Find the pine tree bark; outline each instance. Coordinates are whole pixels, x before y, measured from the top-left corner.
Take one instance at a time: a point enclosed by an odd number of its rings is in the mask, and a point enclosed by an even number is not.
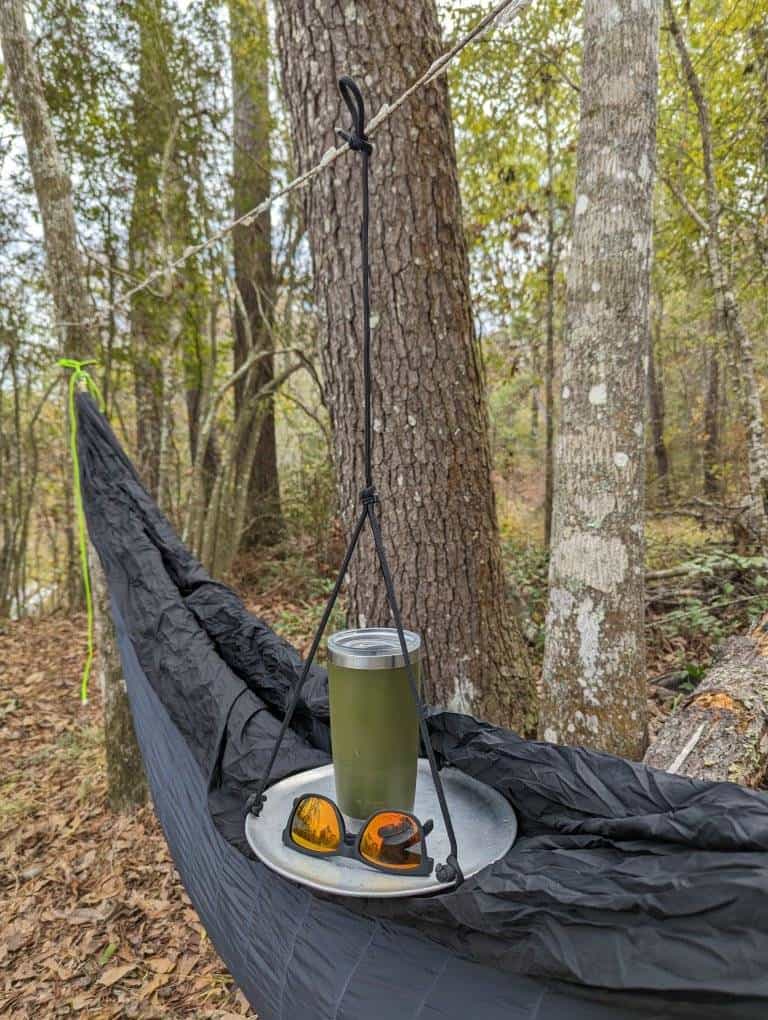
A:
[[[43,87],[25,20],[22,0],[0,0],[0,38],[7,76],[24,136],[37,200],[44,229],[44,244],[50,289],[58,322],[68,324],[62,328],[62,354],[81,358],[95,352],[95,335],[86,324],[92,313],[87,297],[84,268],[77,242],[71,181],[64,168],[55,139]],[[100,666],[105,678],[105,742],[111,799],[116,788],[132,790],[130,798],[120,795],[121,806],[143,803],[146,797],[142,760],[133,731],[130,708],[113,639],[100,644]],[[97,618],[101,633],[108,636],[111,626],[104,598],[96,600]]]
[[[562,371],[561,414],[556,448],[554,505],[540,731],[546,739],[594,747],[640,759],[646,744],[646,710],[644,616],[644,437],[652,228],[651,205],[654,174],[659,12],[656,0],[617,0],[608,19],[602,0],[585,0],[584,47],[574,229],[566,286],[566,337]]]
[[[455,152],[444,78],[414,94],[377,135],[371,165],[371,224],[374,397],[374,476],[381,495],[383,527],[406,625],[421,632],[427,645],[430,700],[531,731],[534,691],[525,645],[507,598],[491,481],[490,445],[482,375],[470,309],[467,254],[462,230]],[[284,85],[299,171],[309,167],[335,142],[334,127],[349,128],[349,115],[339,99],[336,80],[342,73],[358,77],[372,110],[399,94],[440,52],[440,36],[434,0],[347,3],[343,0],[278,0],[277,30]],[[305,210],[313,261],[315,296],[325,335],[321,353],[344,525],[349,529],[356,513],[363,476],[362,308],[360,302],[360,166],[352,153],[307,188]],[[370,542],[365,540],[350,573],[349,600],[352,625],[382,625],[390,621]]]
[[[235,217],[240,217],[269,196],[271,179],[270,115],[269,108],[269,38],[265,0],[229,0],[231,70],[233,103],[233,196]],[[253,223],[236,228],[233,234],[235,281],[242,302],[235,310],[235,369],[243,364],[254,348],[270,352],[274,347],[273,328],[276,285],[273,273],[270,212],[266,211]],[[251,472],[248,517],[243,543],[246,547],[273,543],[282,531],[274,410],[274,400],[270,395],[265,409],[260,409],[261,425]],[[269,357],[259,360],[253,370],[235,387],[236,412],[241,414],[251,395],[270,383],[274,374],[273,359]],[[245,443],[239,454],[240,463],[247,453],[249,444]]]

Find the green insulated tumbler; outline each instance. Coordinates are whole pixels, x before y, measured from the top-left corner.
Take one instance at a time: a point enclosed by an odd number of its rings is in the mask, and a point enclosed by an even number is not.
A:
[[[413,811],[419,746],[418,711],[410,686],[396,629],[369,628],[337,632],[328,639],[328,665],[332,747],[337,803],[343,814],[356,819],[366,819],[375,811],[387,809]],[[420,684],[420,637],[406,630],[405,639],[416,683]]]

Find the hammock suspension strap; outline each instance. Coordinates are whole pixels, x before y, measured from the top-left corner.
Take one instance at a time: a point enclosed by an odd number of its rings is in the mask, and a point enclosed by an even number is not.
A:
[[[437,865],[435,872],[438,881],[458,885],[464,880],[458,861],[458,847],[448,805],[426,722],[426,710],[420,696],[403,629],[401,613],[386,553],[377,507],[379,498],[372,476],[372,395],[369,232],[369,175],[372,146],[365,133],[365,109],[362,94],[353,79],[346,76],[339,80],[339,91],[353,119],[352,131],[336,131],[361,158],[362,215],[360,233],[362,261],[364,415],[364,450],[365,484],[360,493],[360,501],[362,505],[340,568],[301,672],[295,682],[269,762],[257,790],[247,801],[247,810],[254,815],[259,815],[265,800],[265,792],[282,742],[292,719],[324,633],[342,586],[353,554],[367,521],[370,527],[377,557],[384,582],[387,600],[397,632],[411,693],[417,706],[420,736],[427,755],[431,773],[450,847],[446,862]]]

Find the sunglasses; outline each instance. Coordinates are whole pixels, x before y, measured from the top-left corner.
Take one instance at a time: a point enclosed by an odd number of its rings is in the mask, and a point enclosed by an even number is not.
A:
[[[414,815],[400,811],[378,811],[370,816],[357,835],[347,832],[342,815],[335,803],[323,795],[307,794],[296,799],[283,835],[283,844],[306,855],[328,858],[337,856],[353,859],[380,871],[422,876],[431,874],[434,862],[426,853],[426,836],[432,831],[433,823],[430,819],[422,825]]]

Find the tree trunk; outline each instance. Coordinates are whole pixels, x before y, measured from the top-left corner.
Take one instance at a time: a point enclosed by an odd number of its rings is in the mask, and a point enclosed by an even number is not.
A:
[[[188,233],[190,217],[183,173],[179,163],[179,139],[181,116],[174,90],[171,56],[172,32],[161,0],[139,0],[131,10],[139,32],[139,74],[133,101],[134,138],[133,143],[134,186],[128,240],[130,270],[135,279],[149,275],[184,248],[183,236]],[[176,293],[167,280],[162,296],[150,288],[133,296],[130,310],[131,342],[136,404],[136,448],[139,473],[146,488],[159,501],[161,490],[161,444],[166,403],[174,397],[166,383],[163,362],[170,346],[181,340],[183,313]]]
[[[565,347],[562,374],[561,418],[557,441],[549,609],[547,617],[540,730],[546,739],[590,746],[640,759],[646,744],[646,712],[644,614],[644,428],[650,277],[658,51],[658,7],[654,0],[617,0],[608,19],[602,0],[586,0],[574,233],[567,277]]]
[[[112,811],[123,812],[146,802],[148,793],[142,758],[135,734],[132,715],[125,686],[114,627],[109,612],[109,605],[103,572],[96,556],[90,555],[95,602],[101,607],[96,619],[96,640],[99,651],[98,668],[103,707],[108,801]]]
[[[190,374],[189,357],[186,361],[187,375],[187,382],[185,393],[187,412],[188,438],[192,464],[197,461],[200,429],[201,399],[201,389],[198,380],[196,385],[190,384]],[[220,460],[214,437],[210,436],[206,446],[203,459],[202,472],[203,494],[206,501],[210,500],[219,466]]]
[[[233,193],[235,217],[239,217],[265,199],[270,193],[271,167],[269,98],[269,40],[265,0],[229,0],[231,69],[233,102]],[[236,228],[233,234],[235,280],[241,303],[235,310],[235,369],[243,364],[253,349],[270,350],[274,348],[273,332],[275,288],[272,264],[271,223],[270,212],[266,211],[253,223]],[[244,546],[273,543],[282,531],[273,398],[269,396],[266,409],[260,409],[261,425],[251,472],[248,519],[243,541]],[[272,357],[262,359],[235,389],[237,413],[241,413],[250,395],[268,384],[273,377]],[[247,442],[239,452],[240,464],[247,451]]]
[[[8,0],[2,0],[2,25],[5,71],[25,140],[29,164],[42,222],[46,255],[47,280],[56,312],[56,335],[60,350],[67,356],[82,357],[93,347],[89,327],[83,323],[82,309],[88,308],[85,283],[78,249],[70,179],[63,166],[51,128],[48,107],[25,22],[23,4]],[[77,578],[74,530],[69,519],[65,525],[67,605],[75,606],[80,603],[81,593]],[[66,481],[66,504],[72,506],[72,493]]]
[[[645,757],[645,764],[698,778],[719,781],[730,781],[753,787],[762,786],[768,771],[768,613],[746,637],[736,637],[728,640],[715,663],[691,696],[667,719]]]
[[[61,350],[65,354],[79,358],[95,352],[94,331],[83,325],[92,313],[87,299],[83,264],[77,244],[71,182],[64,169],[53,132],[42,83],[25,22],[22,0],[0,0],[0,34],[7,76],[24,136],[44,232],[46,262],[56,317],[59,323],[73,323],[62,330]],[[106,750],[111,799],[114,791],[132,789],[130,804],[143,803],[146,797],[140,753],[132,733],[130,709],[113,640],[103,640],[100,645],[100,664],[106,679],[104,705]],[[103,599],[97,599],[95,606],[102,636],[109,633],[111,625]],[[121,793],[120,803],[130,802]]]
[[[17,0],[0,0],[1,31],[6,74],[25,141],[28,159],[44,232],[48,284],[56,309],[59,340],[62,349],[70,356],[83,356],[94,347],[92,331],[85,321],[92,315],[87,298],[83,266],[77,243],[71,181],[64,168],[53,133],[43,87],[25,22],[23,4]]]
[[[540,405],[540,381],[542,374],[541,355],[539,342],[537,337],[532,337],[530,344],[530,368],[533,379],[530,394],[531,399],[530,408],[530,430],[529,434],[532,447],[536,445],[539,433]]]
[[[161,163],[169,126],[166,105],[167,78],[163,73],[167,42],[164,25],[154,0],[140,0],[133,12],[139,29],[139,74],[133,102],[134,144],[133,161],[134,181],[128,243],[129,265],[132,276],[136,279],[146,276],[155,269],[162,256],[162,233],[159,219]],[[130,313],[130,342],[133,365],[136,408],[136,455],[138,471],[146,488],[156,499],[159,491],[160,452],[159,448],[164,394],[159,350],[168,326],[165,303],[145,289],[132,298]]]
[[[545,388],[546,441],[545,454],[545,545],[549,550],[551,543],[554,481],[554,362],[555,324],[555,281],[556,261],[555,246],[556,238],[554,181],[553,127],[551,115],[551,78],[546,81],[545,106],[545,118],[547,173],[547,244],[546,267],[546,317]]]
[[[650,422],[657,482],[660,502],[664,505],[669,505],[671,501],[668,454],[664,438],[665,408],[663,381],[661,374],[657,367],[657,358],[661,329],[662,314],[660,311],[655,330],[649,330],[648,377],[647,381],[650,412]]]
[[[670,184],[671,189],[682,203],[704,234],[717,312],[722,331],[728,336],[735,347],[741,386],[741,415],[747,435],[748,474],[754,526],[764,553],[768,554],[768,447],[766,443],[760,388],[756,371],[752,339],[745,327],[731,280],[722,255],[720,232],[720,201],[716,181],[709,108],[706,96],[687,47],[682,28],[676,17],[672,0],[664,0],[670,31],[679,55],[683,72],[697,112],[702,146],[702,165],[707,206],[706,218],[700,216],[687,200]]]
[[[707,368],[707,390],[705,399],[704,418],[705,435],[703,457],[703,483],[704,495],[717,499],[720,493],[720,371],[719,354],[713,345],[708,353]]]
[[[383,528],[406,624],[424,635],[430,672],[427,694],[432,701],[531,731],[534,714],[534,689],[525,644],[507,598],[491,480],[490,446],[481,365],[473,331],[454,146],[446,81],[442,78],[414,94],[376,137],[371,164],[371,225],[374,398],[374,478],[381,493]],[[335,142],[334,128],[351,126],[336,87],[342,72],[359,77],[373,110],[400,93],[440,52],[440,36],[434,0],[384,5],[367,0],[351,5],[342,0],[278,1],[278,42],[299,170],[307,169]],[[360,159],[351,153],[307,189],[305,210],[312,252],[316,301],[325,330],[322,358],[343,521],[348,531],[358,510],[363,471],[362,307],[360,289]],[[389,620],[383,584],[376,568],[370,541],[365,541],[350,571],[349,601],[352,624],[382,625]]]

